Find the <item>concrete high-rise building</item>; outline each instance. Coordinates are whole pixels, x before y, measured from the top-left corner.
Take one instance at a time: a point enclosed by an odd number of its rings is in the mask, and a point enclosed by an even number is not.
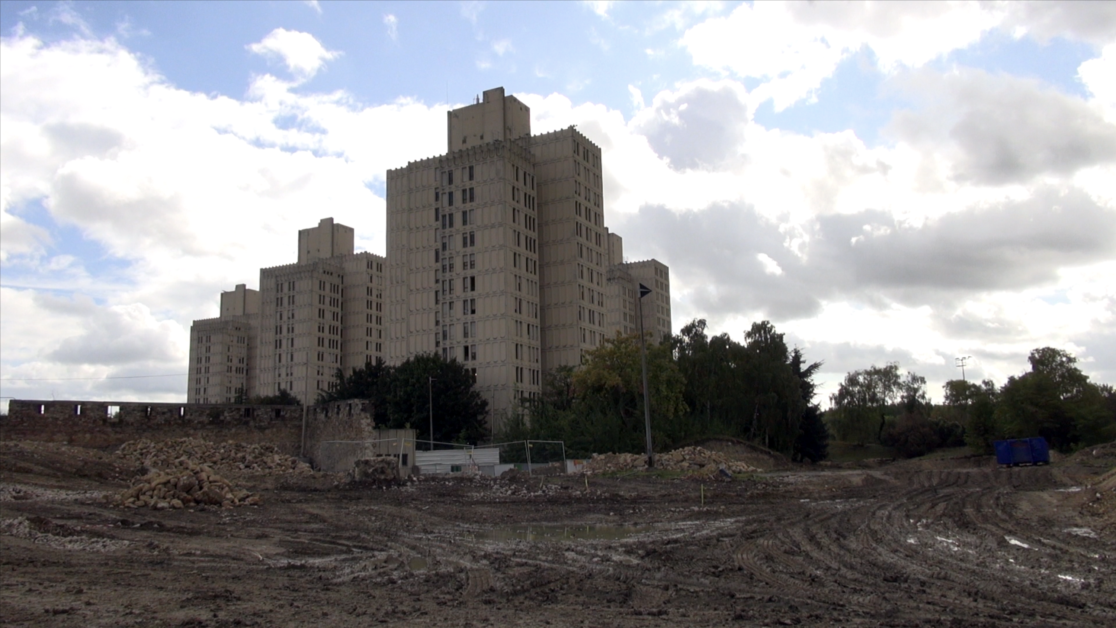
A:
[[[191,333],[191,364],[194,369],[216,359],[214,352],[239,360],[231,343],[218,345],[214,338],[233,338],[232,332],[214,333],[231,325],[244,325],[250,349],[245,357],[246,367],[241,396],[224,392],[237,386],[216,381],[211,364],[208,373],[192,373],[193,390],[188,395],[188,402],[219,402],[256,396],[271,396],[285,390],[304,403],[314,403],[320,392],[335,384],[337,369],[349,372],[383,355],[384,341],[383,306],[384,258],[367,252],[354,253],[354,229],[323,218],[317,227],[299,230],[297,263],[260,269],[260,291],[245,290],[243,285],[237,286],[237,293],[222,293],[221,318],[195,321]],[[238,315],[226,307],[226,296],[244,292],[246,305]],[[208,388],[203,382],[206,374],[210,375]],[[209,394],[216,389],[221,395]]]
[[[260,296],[258,291],[247,289],[244,284],[238,284],[234,290],[220,294],[219,318],[193,321],[190,336],[189,367],[187,397],[187,403],[229,403],[244,398],[248,391],[254,389],[256,374],[255,353],[258,335]]]
[[[544,373],[562,365],[580,365],[586,353],[617,333],[637,333],[641,310],[645,330],[655,341],[671,331],[669,269],[656,260],[625,263],[621,238],[606,228],[601,149],[574,127],[532,136],[530,109],[500,88],[486,91],[474,104],[447,112],[447,152],[387,172],[387,257],[353,252],[354,230],[325,218],[318,227],[299,231],[298,263],[261,270],[252,358],[243,385],[250,395],[288,390],[306,404],[333,381],[337,367],[348,371],[380,356],[397,365],[416,355],[432,353],[460,362],[474,373],[478,391],[488,400],[492,427],[521,407],[521,400],[541,395]],[[195,335],[209,329],[210,321],[196,321],[192,335],[191,364]],[[638,297],[640,283],[653,290],[641,303]],[[192,399],[208,398],[202,383]]]
[[[520,400],[540,395],[544,372],[563,365],[580,365],[584,354],[615,333],[636,329],[634,312],[639,278],[648,277],[641,266],[630,270],[626,280],[609,282],[610,267],[625,274],[622,258],[611,255],[611,247],[620,240],[606,229],[601,149],[574,128],[531,136],[529,107],[500,88],[489,90],[474,104],[447,113],[447,153],[387,172],[389,363],[399,363],[416,354],[434,352],[463,363],[476,373],[478,390],[487,398],[495,422],[517,410]],[[670,328],[669,307],[650,331]],[[658,281],[656,292],[669,288],[669,281]]]

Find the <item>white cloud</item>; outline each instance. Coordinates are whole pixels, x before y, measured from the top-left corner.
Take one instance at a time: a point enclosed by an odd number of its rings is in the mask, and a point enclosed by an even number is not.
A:
[[[48,23],[60,23],[75,29],[84,35],[89,36],[92,31],[85,19],[77,11],[72,2],[63,1],[55,5],[48,14]]]
[[[319,15],[323,12],[320,4],[318,0],[303,0],[303,4],[309,7]]]
[[[1112,124],[1116,124],[1116,44],[1110,44],[1103,49],[1102,53],[1099,57],[1083,62],[1078,69],[1078,78],[1094,97],[1092,103],[1099,108],[1107,121]]]
[[[803,99],[809,100],[824,80],[832,75],[841,61],[865,46],[874,51],[881,69],[890,72],[902,67],[917,67],[948,52],[969,46],[1002,18],[994,11],[986,10],[975,4],[934,2],[929,3],[758,3],[738,6],[729,16],[712,18],[687,30],[679,43],[691,53],[696,64],[746,77],[762,79],[763,83],[754,90],[755,105],[770,98],[776,110],[781,110]]]
[[[477,25],[480,14],[485,9],[485,3],[477,0],[469,0],[461,4],[461,15],[474,26]]]
[[[616,3],[612,0],[584,0],[583,4],[600,17],[607,19],[609,16],[609,12]]]
[[[497,55],[502,56],[507,53],[515,50],[510,40],[506,39],[501,39],[492,43],[492,49]]]
[[[250,51],[261,56],[280,58],[297,81],[303,82],[313,77],[327,62],[341,56],[340,52],[326,50],[314,36],[308,33],[277,28],[270,33],[262,41],[246,46]]]
[[[172,336],[182,343],[191,320],[215,316],[219,292],[242,282],[254,287],[260,268],[294,261],[297,231],[329,216],[356,229],[358,250],[385,251],[384,200],[369,188],[381,187],[385,170],[444,151],[444,110],[405,100],[374,107],[356,107],[345,93],[300,95],[291,91],[292,84],[267,75],[255,78],[247,101],[199,94],[172,87],[115,41],[70,40],[48,45],[27,36],[0,39],[4,97],[0,104],[0,251],[6,285],[36,285],[37,290],[6,290],[2,300],[4,377],[99,377],[137,365],[135,361],[111,367],[71,363],[90,352],[108,356],[124,345],[100,346],[95,339],[115,337],[114,322],[138,315],[153,335],[128,351],[149,348],[145,372],[183,371],[185,355],[167,348]],[[72,259],[54,250],[60,225],[104,255]],[[100,326],[86,331],[74,319],[60,320],[46,310],[58,304],[40,296],[53,289],[70,295],[75,318]],[[141,389],[154,395],[181,394],[185,378],[166,384]],[[24,214],[40,204],[44,208],[38,227]],[[19,393],[51,396],[41,387]],[[66,388],[93,394],[96,388]]]
[[[765,253],[759,253],[755,256],[761,264],[765,273],[769,275],[779,276],[784,274],[783,270],[776,261]]]
[[[383,21],[387,29],[387,34],[390,39],[397,42],[398,36],[398,20],[396,16],[392,14],[384,14]]]

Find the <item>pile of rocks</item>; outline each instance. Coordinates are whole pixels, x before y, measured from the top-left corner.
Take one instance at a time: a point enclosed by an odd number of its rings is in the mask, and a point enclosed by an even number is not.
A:
[[[216,474],[209,466],[197,464],[186,459],[181,459],[176,464],[177,468],[170,471],[153,471],[135,480],[132,486],[114,497],[112,501],[117,505],[129,508],[174,509],[189,508],[201,505],[221,506],[228,508],[241,505],[257,505],[261,503],[260,497],[245,490],[234,488],[229,481]]]
[[[356,482],[389,483],[396,483],[400,482],[399,461],[394,457],[381,456],[377,457],[355,460],[353,469],[349,473],[350,480]]]
[[[732,460],[721,454],[698,447],[686,447],[663,454],[655,455],[656,468],[673,471],[681,471],[694,476],[723,476],[722,469],[730,474],[754,472],[758,470],[742,462]],[[584,472],[588,474],[599,474],[646,469],[646,456],[635,454],[596,454],[584,465]]]
[[[233,442],[216,443],[194,438],[181,438],[155,442],[145,439],[126,442],[118,450],[116,454],[138,465],[160,469],[177,466],[177,461],[184,458],[196,464],[202,464],[228,472],[242,472],[276,474],[281,473],[308,473],[313,471],[310,466],[294,457],[281,453],[275,445],[261,444],[249,444]]]
[[[685,447],[656,457],[656,465],[661,468],[673,470],[687,471],[702,475],[712,475],[718,473],[720,469],[724,469],[733,474],[754,472],[758,469],[743,462],[731,460],[722,454],[699,447]]]
[[[593,454],[592,458],[586,462],[583,468],[583,472],[590,475],[612,473],[626,471],[643,470],[646,466],[646,459],[644,455],[621,453],[611,453],[607,454]]]

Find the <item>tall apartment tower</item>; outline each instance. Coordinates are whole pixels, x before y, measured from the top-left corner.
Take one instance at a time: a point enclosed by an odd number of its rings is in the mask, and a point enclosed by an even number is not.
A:
[[[383,316],[384,258],[367,252],[354,253],[354,230],[325,217],[317,227],[299,230],[297,263],[261,269],[259,292],[238,285],[235,292],[221,294],[221,318],[195,321],[191,330],[191,386],[187,402],[230,402],[242,398],[274,395],[285,389],[304,404],[313,404],[320,393],[334,385],[338,368],[347,373],[384,355],[385,331]],[[222,376],[229,382],[215,380],[214,362],[218,353],[234,370]],[[239,375],[240,349],[235,344],[243,336],[246,346],[244,374],[242,380],[228,380]],[[239,385],[242,395],[234,394]]]
[[[539,250],[536,182],[530,146],[530,123],[528,107],[499,89],[485,92],[483,102],[448,113],[448,154],[415,162],[387,173],[388,317],[388,362],[395,365],[417,354],[436,353],[472,369],[478,389],[495,413],[511,410],[521,398],[537,396],[541,389]]]
[[[230,403],[245,397],[247,391],[255,389],[256,365],[256,352],[260,298],[259,291],[247,289],[244,284],[238,284],[234,290],[220,294],[220,312],[218,318],[193,321],[190,336],[189,369],[187,395],[187,403]]]
[[[395,366],[416,355],[434,353],[469,367],[489,405],[492,428],[542,392],[543,374],[558,367],[580,365],[586,353],[617,333],[637,333],[640,321],[655,341],[671,332],[669,269],[657,260],[625,262],[621,237],[606,228],[601,149],[574,127],[532,136],[529,107],[500,88],[486,91],[474,104],[447,112],[447,152],[387,172],[387,258],[354,251],[354,230],[328,218],[298,234],[297,263],[261,269],[259,293],[243,287],[222,295],[221,318],[193,322],[189,402],[231,401],[242,388],[244,398],[287,391],[306,404],[333,385],[337,368],[347,372],[381,356]],[[653,292],[640,300],[641,284]],[[233,369],[218,374],[217,363]]]
[[[541,394],[543,373],[562,365],[580,365],[584,354],[623,328],[610,320],[610,293],[621,289],[609,283],[611,238],[605,226],[601,150],[574,127],[532,137],[529,107],[498,88],[486,91],[476,103],[447,113],[447,153],[387,172],[388,363],[397,364],[417,354],[433,352],[464,364],[475,373],[478,391],[488,400],[493,424],[520,408],[520,400]],[[625,305],[632,305],[635,293],[628,280]]]

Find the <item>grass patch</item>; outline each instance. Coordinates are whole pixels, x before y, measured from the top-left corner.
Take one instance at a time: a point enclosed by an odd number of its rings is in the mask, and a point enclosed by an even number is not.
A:
[[[925,460],[935,460],[959,458],[977,455],[973,450],[966,446],[941,449],[936,450],[919,458]]]
[[[835,463],[857,462],[870,459],[885,458],[894,458],[898,457],[894,449],[878,444],[869,444],[861,445],[830,440],[828,444],[828,460]]]

